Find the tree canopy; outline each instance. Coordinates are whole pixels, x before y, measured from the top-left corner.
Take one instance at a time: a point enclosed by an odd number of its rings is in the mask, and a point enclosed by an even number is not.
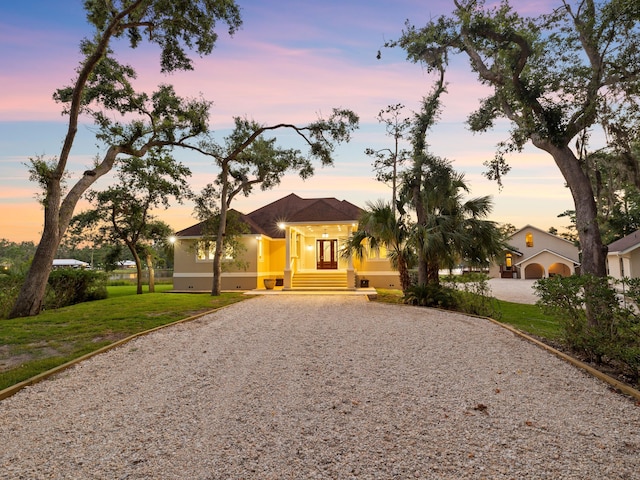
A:
[[[314,162],[318,162],[323,166],[333,165],[333,155],[336,145],[350,140],[352,132],[358,127],[359,119],[355,113],[349,110],[336,108],[328,118],[321,118],[306,125],[297,125],[285,123],[266,125],[240,117],[235,118],[235,128],[222,144],[213,141],[205,142],[197,149],[203,154],[214,158],[218,171],[215,181],[206,187],[197,202],[197,213],[201,220],[206,220],[213,215],[217,216],[217,231],[214,238],[216,242],[213,261],[213,274],[212,295],[219,295],[221,291],[221,264],[227,225],[227,216],[231,202],[239,193],[247,197],[257,185],[264,191],[277,186],[287,172],[297,172],[303,180],[314,174]],[[266,137],[267,134],[277,130],[292,130],[308,148],[306,154],[295,148],[284,148],[278,145],[276,137]]]
[[[187,180],[191,173],[189,169],[172,158],[161,150],[154,150],[145,157],[130,157],[121,162],[117,174],[117,183],[102,191],[90,191],[88,196],[93,208],[73,217],[72,222],[74,229],[86,229],[93,230],[98,244],[124,244],[130,252],[136,264],[137,274],[137,293],[142,294],[142,260],[146,262],[150,275],[149,291],[153,292],[153,260],[155,244],[164,245],[173,233],[168,225],[158,220],[153,212],[159,208],[168,209],[172,199],[180,203],[192,194]]]
[[[496,157],[487,162],[487,176],[500,182],[509,169],[504,154],[520,151],[527,142],[551,155],[566,181],[574,200],[578,233],[583,252],[582,271],[605,276],[605,252],[598,227],[596,202],[583,154],[585,148],[572,148],[572,142],[589,140],[589,130],[600,125],[610,137],[610,146],[631,158],[631,164],[638,162],[632,155],[631,140],[640,128],[637,98],[640,86],[640,4],[623,0],[597,1],[593,0],[561,1],[554,11],[532,19],[518,14],[507,1],[489,9],[482,0],[453,0],[456,7],[452,15],[440,17],[419,28],[408,23],[400,38],[386,45],[403,47],[410,61],[423,63],[432,69],[447,64],[451,54],[465,54],[479,82],[492,88],[492,92],[469,117],[468,123],[472,131],[483,132],[491,129],[498,118],[508,118],[512,126],[510,136],[498,145]]]
[[[118,62],[112,49],[115,40],[126,39],[132,49],[138,47],[144,40],[159,47],[161,71],[166,73],[194,68],[188,52],[204,55],[211,53],[217,38],[217,21],[225,22],[231,35],[242,25],[239,10],[234,0],[84,0],[88,23],[94,28],[92,37],[83,39],[80,46],[82,57],[72,84],[57,90],[53,99],[63,104],[63,111],[68,117],[68,129],[59,155],[50,161],[37,157],[31,164],[32,177],[43,187],[44,229],[34,259],[10,316],[25,316],[39,313],[55,253],[72,217],[77,202],[91,185],[110,170],[120,155],[144,156],[150,149],[166,146],[178,146],[207,130],[209,101],[181,99],[170,85],[162,85],[151,95],[135,90],[132,81],[136,76],[135,68]],[[97,136],[107,147],[103,157],[83,173],[73,186],[66,190],[63,182],[68,177],[67,164],[74,142],[81,113],[93,118],[99,130]],[[113,119],[122,115],[123,122]]]
[[[412,124],[411,117],[402,117],[403,104],[395,104],[389,105],[378,113],[377,118],[379,122],[385,125],[387,136],[392,137],[394,141],[393,147],[378,149],[366,148],[365,153],[374,158],[373,166],[377,180],[386,184],[391,184],[392,192],[391,206],[394,211],[396,210],[397,198],[397,189],[398,177],[400,170],[403,165],[409,158],[409,152],[405,149],[401,148],[401,140],[406,138],[409,134]]]

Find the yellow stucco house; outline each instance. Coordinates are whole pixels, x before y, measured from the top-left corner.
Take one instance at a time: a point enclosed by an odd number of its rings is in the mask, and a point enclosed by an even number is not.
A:
[[[540,279],[556,275],[567,276],[577,273],[579,266],[579,250],[573,243],[561,237],[552,234],[531,225],[527,225],[509,236],[508,242],[509,248],[503,253],[500,263],[494,265],[490,268],[489,275],[494,278],[533,279]]]
[[[250,232],[243,235],[241,240],[245,248],[242,254],[243,268],[229,264],[223,270],[221,281],[223,291],[263,289],[273,280],[276,289],[291,290],[354,290],[361,287],[400,288],[398,273],[391,266],[384,251],[369,252],[367,258],[361,261],[354,258],[346,259],[341,256],[342,246],[356,228],[362,210],[349,202],[332,198],[320,198],[304,199],[295,194],[291,194],[247,214],[239,214],[240,220],[246,224]],[[202,222],[177,232],[174,247],[174,291],[210,291],[212,286],[213,243],[203,238]]]

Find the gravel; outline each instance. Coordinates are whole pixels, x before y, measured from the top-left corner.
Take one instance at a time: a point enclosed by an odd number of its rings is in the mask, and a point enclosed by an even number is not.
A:
[[[413,478],[430,479],[640,479],[640,408],[631,400],[611,391],[606,385],[487,320],[430,309],[379,304],[357,296],[257,296],[194,321],[155,332],[86,361],[52,379],[27,388],[0,403],[0,479],[400,479]]]

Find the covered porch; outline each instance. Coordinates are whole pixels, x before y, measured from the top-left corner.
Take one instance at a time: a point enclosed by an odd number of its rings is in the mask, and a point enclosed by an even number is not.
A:
[[[341,248],[358,225],[354,223],[334,222],[320,222],[286,223],[282,222],[278,226],[285,231],[285,264],[282,290],[315,290],[319,289],[342,290],[356,290],[356,273],[352,258],[344,259],[341,255]]]

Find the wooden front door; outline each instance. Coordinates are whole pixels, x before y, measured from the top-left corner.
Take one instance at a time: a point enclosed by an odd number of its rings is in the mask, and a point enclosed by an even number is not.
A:
[[[322,239],[317,241],[316,249],[317,255],[317,269],[338,269],[337,254],[337,240],[333,239],[330,240]]]

